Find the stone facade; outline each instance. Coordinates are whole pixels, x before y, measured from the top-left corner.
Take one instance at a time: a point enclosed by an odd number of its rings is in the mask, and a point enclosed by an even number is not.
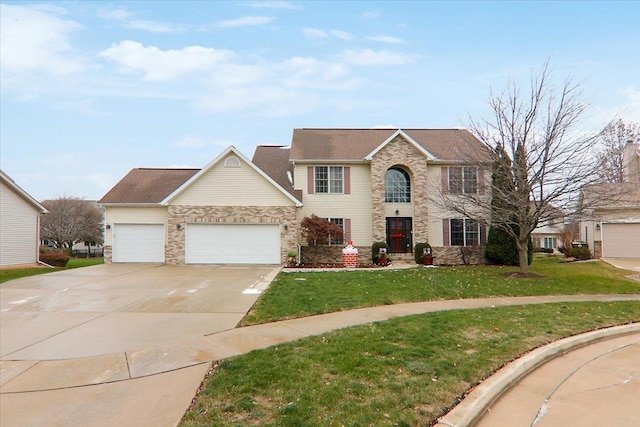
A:
[[[301,246],[301,262],[305,264],[314,264],[317,255],[317,264],[338,264],[342,263],[342,252],[343,246],[337,245],[335,246],[321,246],[317,247]],[[369,265],[372,263],[371,254],[371,247],[357,247],[358,251],[358,259],[359,265]]]
[[[112,262],[112,246],[110,245],[106,246],[104,246],[104,262],[108,264],[111,264]]]
[[[402,168],[409,174],[411,189],[411,203],[406,205],[411,206],[411,214],[413,226],[413,243],[428,241],[428,221],[427,168],[427,160],[423,154],[400,136],[398,136],[373,156],[371,163],[371,185],[373,232],[373,241],[386,241],[385,183],[384,179],[387,170],[394,166]]]
[[[173,205],[168,207],[168,240],[165,252],[166,264],[185,264],[185,228],[178,229],[178,224],[197,223],[244,224],[280,224],[281,242],[281,262],[287,262],[287,252],[297,250],[298,225],[296,219],[296,207],[268,206],[195,206]]]
[[[486,264],[486,260],[484,256],[485,248],[484,246],[463,247],[461,246],[450,246],[446,247],[432,247],[432,253],[434,257],[433,265],[463,265],[464,263],[461,253],[461,249],[465,250],[467,254],[467,263],[473,265],[482,264]]]

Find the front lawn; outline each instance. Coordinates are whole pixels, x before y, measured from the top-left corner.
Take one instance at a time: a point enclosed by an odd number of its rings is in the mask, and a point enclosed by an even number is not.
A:
[[[68,269],[77,268],[101,264],[105,263],[102,257],[96,257],[94,258],[71,258],[65,268],[57,268],[38,267],[24,268],[6,269],[0,270],[0,283],[15,279],[54,272]]]
[[[310,272],[300,273],[283,271],[258,300],[241,324],[248,325],[364,307],[421,301],[504,296],[579,294],[640,293],[640,282],[624,278],[632,272],[616,269],[602,262],[561,263],[555,258],[536,258],[531,267],[531,272],[546,276],[538,279],[506,279],[505,275],[518,269],[511,267],[487,266],[468,266],[393,270]]]
[[[353,327],[257,351],[222,362],[207,379],[193,406],[185,416],[182,426],[341,426],[398,426],[431,425],[463,396],[467,390],[509,361],[536,347],[568,336],[602,327],[640,321],[640,302],[619,302],[611,303],[589,302],[506,307],[431,313]]]

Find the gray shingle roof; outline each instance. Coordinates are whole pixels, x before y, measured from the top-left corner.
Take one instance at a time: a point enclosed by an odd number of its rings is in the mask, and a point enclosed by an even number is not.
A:
[[[361,161],[381,144],[395,133],[399,129],[315,129],[303,128],[294,129],[290,157],[294,161],[315,161],[319,160],[340,161]],[[482,160],[486,151],[485,146],[467,130],[463,129],[401,129],[406,134],[438,160],[447,161],[461,161]]]
[[[109,191],[97,202],[102,204],[121,203],[143,204],[152,203],[159,203],[199,171],[201,169],[161,169],[137,168],[132,170],[124,177]]]

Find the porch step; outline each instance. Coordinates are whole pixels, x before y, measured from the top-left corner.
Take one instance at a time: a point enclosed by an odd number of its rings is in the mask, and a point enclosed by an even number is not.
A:
[[[413,254],[411,253],[392,253],[388,255],[389,257],[392,261],[397,260],[403,261],[409,263],[415,263],[415,259]]]

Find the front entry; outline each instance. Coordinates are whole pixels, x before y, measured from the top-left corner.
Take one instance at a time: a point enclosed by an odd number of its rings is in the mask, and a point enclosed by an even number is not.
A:
[[[391,253],[410,253],[412,250],[412,218],[406,217],[388,217],[386,220],[386,231],[387,241]]]

